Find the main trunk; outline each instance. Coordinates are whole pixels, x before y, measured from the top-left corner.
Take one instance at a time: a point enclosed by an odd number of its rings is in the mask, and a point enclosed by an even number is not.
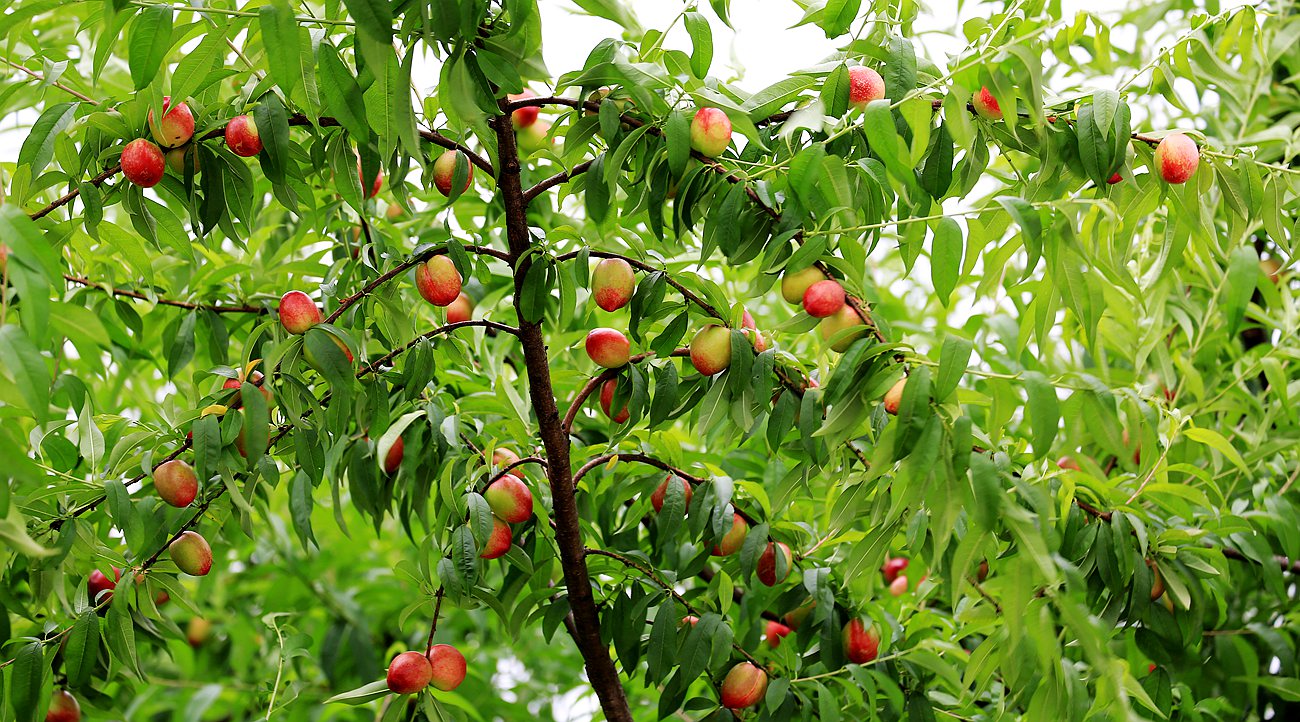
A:
[[[523,257],[530,245],[526,214],[526,204],[519,174],[520,166],[512,122],[507,114],[492,120],[498,139],[498,187],[505,205],[507,235],[516,286],[515,300],[520,342],[523,348],[530,395],[546,454],[548,476],[552,491],[556,537],[574,622],[573,635],[583,657],[589,679],[598,696],[606,718],[615,722],[631,722],[632,718],[621,682],[607,647],[600,638],[600,625],[584,554],[579,517],[572,479],[568,438],[562,428],[551,380],[547,347],[539,324],[526,321],[520,308],[521,289],[530,261]]]

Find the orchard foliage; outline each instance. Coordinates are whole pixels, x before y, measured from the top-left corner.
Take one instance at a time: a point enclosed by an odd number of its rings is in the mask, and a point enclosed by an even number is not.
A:
[[[1295,284],[1299,23],[1280,2],[1230,8],[1167,0],[1115,15],[1061,15],[1059,2],[995,2],[960,28],[960,53],[928,53],[915,2],[840,0],[797,4],[827,39],[825,60],[760,89],[723,67],[713,33],[746,20],[727,0],[684,3],[669,27],[644,28],[631,1],[574,0],[622,28],[613,38],[580,38],[542,26],[536,0],[214,0],[192,6],[149,0],[19,0],[0,12],[7,75],[0,87],[0,115],[35,109],[18,157],[3,159],[0,255],[0,720],[124,719],[431,720],[570,718],[576,706],[611,719],[1287,720],[1300,712],[1295,595],[1300,522],[1293,483],[1300,473]],[[581,68],[544,68],[542,40],[591,46]]]

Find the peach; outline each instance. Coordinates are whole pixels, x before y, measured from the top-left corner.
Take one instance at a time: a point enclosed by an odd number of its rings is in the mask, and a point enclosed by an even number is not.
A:
[[[732,352],[730,330],[724,326],[709,324],[700,329],[693,338],[689,347],[691,363],[701,375],[712,376],[728,368],[731,362]]]
[[[540,108],[535,106],[530,106],[517,109],[513,111],[511,119],[513,125],[516,130],[526,128],[534,124],[537,120],[539,114]],[[537,97],[535,93],[529,89],[525,89],[520,93],[507,95],[508,100],[514,101]]]
[[[186,634],[186,638],[191,647],[199,647],[209,639],[211,632],[212,624],[209,620],[199,617],[192,617],[187,624]]]
[[[627,261],[621,258],[605,258],[598,263],[593,271],[591,289],[593,298],[601,309],[612,312],[626,305],[631,299],[636,286],[636,280],[633,268]]]
[[[437,190],[445,196],[450,197],[452,193],[452,184],[455,177],[456,167],[459,162],[464,162],[466,169],[465,183],[459,192],[463,193],[467,191],[472,183],[473,173],[473,167],[465,156],[459,151],[447,150],[436,159],[433,167],[434,181]]]
[[[688,624],[693,627],[699,622],[699,618],[694,615],[686,615],[681,619],[681,624]]]
[[[521,460],[518,454],[507,448],[498,448],[493,451],[492,462],[497,468],[502,469]],[[516,467],[507,472],[521,480],[525,478],[521,467]]]
[[[97,569],[92,571],[89,576],[87,582],[88,595],[89,601],[93,604],[110,599],[121,574],[121,570],[116,567],[110,567],[114,575],[111,582],[104,573]],[[101,597],[106,592],[107,596]]]
[[[452,645],[438,644],[430,648],[427,657],[432,669],[431,683],[437,689],[443,691],[450,691],[456,689],[464,680],[467,670],[467,663],[462,653]]]
[[[892,415],[897,415],[899,411],[903,397],[907,379],[906,376],[897,381],[886,393],[883,399],[883,405],[886,412]]]
[[[629,410],[626,404],[615,414],[611,413],[613,400],[617,387],[617,379],[609,379],[602,384],[599,398],[601,407],[606,416],[618,424],[622,424],[626,422],[630,416]]]
[[[269,406],[272,402],[273,396],[270,388],[264,381],[264,375],[260,372],[254,370],[248,375],[247,380],[258,387]],[[242,384],[242,378],[226,378],[223,383],[222,389],[240,389]],[[241,399],[240,392],[237,391],[231,398],[231,405],[239,404]]]
[[[766,338],[757,329],[754,319],[748,310],[744,310],[742,317],[742,332],[751,342],[755,351],[761,353],[766,350],[768,346]]]
[[[765,625],[765,638],[770,648],[774,649],[778,647],[782,637],[789,635],[793,630],[784,624],[772,620],[768,620]]]
[[[539,121],[522,129],[517,132],[517,142],[520,149],[527,156],[550,147],[553,143],[550,134],[551,124],[545,121]]]
[[[394,202],[386,206],[385,211],[385,217],[391,221],[395,221],[401,218],[405,215],[405,211],[401,205]]]
[[[161,180],[165,171],[165,158],[160,148],[148,140],[141,138],[132,141],[126,145],[122,152],[120,162],[123,175],[133,184],[147,188],[157,185]]]
[[[872,101],[885,98],[885,87],[883,77],[874,69],[862,66],[856,66],[849,69],[849,99],[851,104],[858,108],[862,108]]]
[[[306,293],[295,290],[283,294],[279,308],[279,318],[284,329],[291,334],[302,334],[323,321],[320,309]]]
[[[401,436],[399,435],[385,456],[383,466],[385,473],[392,474],[398,471],[404,457],[404,442]]]
[[[1281,262],[1275,258],[1269,258],[1260,261],[1259,264],[1261,270],[1268,278],[1275,285],[1280,283],[1283,269]],[[0,271],[4,265],[0,262]]]
[[[711,552],[713,556],[728,556],[738,551],[742,546],[749,530],[748,523],[738,514],[733,514],[733,520],[731,528],[726,532],[718,544],[714,546]]]
[[[165,96],[162,108],[162,118],[161,123],[157,122],[152,108],[148,114],[148,125],[155,142],[165,148],[176,148],[190,141],[193,136],[195,128],[195,121],[191,111],[183,101],[172,107],[169,96]]]
[[[1160,598],[1164,594],[1165,590],[1162,574],[1154,561],[1148,559],[1144,561],[1153,575],[1152,585],[1150,591],[1150,600],[1154,601]]]
[[[997,101],[987,87],[985,86],[972,97],[971,104],[977,114],[984,118],[991,120],[999,120],[1003,118],[1003,113]]]
[[[656,513],[661,512],[665,501],[670,483],[681,484],[684,488],[684,507],[688,509],[692,500],[693,492],[692,485],[684,479],[675,475],[670,475],[658,486],[651,496],[651,503]]]
[[[366,197],[373,198],[379,193],[383,186],[384,174],[381,166],[377,170],[370,189]],[[365,179],[363,172],[360,158],[358,156],[357,161],[357,174],[364,189],[365,183]]]
[[[987,560],[982,560],[977,568],[976,578],[978,583],[982,583],[987,579],[989,572],[989,564]]]
[[[823,280],[812,284],[805,292],[802,301],[805,312],[816,318],[826,318],[838,311],[845,303],[845,292],[840,283],[834,280]]]
[[[732,132],[732,125],[730,120],[722,110],[715,108],[699,108],[696,113],[690,127],[690,144],[692,149],[711,159],[720,155],[726,150],[730,143]]]
[[[1111,185],[1117,184],[1123,180],[1121,173],[1117,171],[1110,176],[1107,180],[1107,183]]]
[[[459,293],[454,301],[446,307],[446,319],[449,324],[466,322],[471,320],[474,307],[473,303],[469,296],[462,291]]]
[[[229,149],[238,156],[245,157],[255,156],[261,152],[263,147],[256,124],[252,117],[248,115],[240,115],[231,119],[225,127],[224,138]]]
[[[495,516],[492,518],[493,526],[489,536],[480,554],[481,558],[489,560],[498,558],[508,551],[512,542],[512,535],[511,528],[501,519]]]
[[[45,717],[45,722],[81,722],[81,713],[78,701],[67,689],[54,692]]]
[[[832,350],[842,353],[848,349],[853,342],[867,335],[867,327],[852,306],[845,304],[834,314],[822,320],[818,327],[819,333],[824,341],[829,341],[845,330],[857,328],[857,332],[847,334],[835,341],[831,345]]]
[[[192,146],[175,148],[165,151],[165,166],[177,175],[183,177],[185,172],[185,165],[187,161],[193,164],[193,173],[197,175],[200,171],[200,165],[197,153]]]
[[[786,613],[782,618],[785,624],[793,630],[797,630],[802,624],[811,614],[817,606],[817,602],[810,598],[798,607]]]
[[[1056,463],[1059,468],[1068,470],[1081,471],[1081,468],[1077,461],[1070,456],[1066,455],[1059,458]]]
[[[462,290],[462,277],[452,261],[444,255],[436,255],[416,267],[416,286],[421,296],[433,305],[440,307],[447,307],[457,300]]]
[[[787,578],[793,565],[792,553],[788,545],[780,542],[769,542],[757,561],[756,574],[761,583],[770,587],[782,582]]]
[[[843,644],[847,658],[854,664],[865,664],[874,660],[878,655],[880,643],[880,637],[874,626],[866,625],[859,619],[853,619],[843,628]]]
[[[784,299],[789,303],[796,304],[801,303],[808,288],[814,284],[827,279],[826,275],[814,265],[798,271],[787,272],[783,275],[781,283],[781,292]]]
[[[750,662],[743,662],[734,666],[727,674],[720,688],[720,701],[723,707],[733,710],[747,708],[760,702],[766,693],[768,678],[766,672]]]
[[[1195,141],[1185,134],[1176,132],[1166,136],[1159,142],[1154,154],[1154,161],[1160,175],[1165,182],[1172,184],[1181,184],[1190,179],[1197,169],[1199,162],[1200,151]]]
[[[408,651],[399,654],[393,659],[388,669],[386,679],[387,685],[391,692],[403,695],[418,693],[428,686],[433,676],[433,668],[429,660],[426,656],[414,651]]]
[[[212,551],[207,541],[199,534],[191,530],[187,530],[177,537],[169,546],[170,555],[178,568],[183,572],[192,576],[205,576],[210,572],[213,562]]]
[[[896,597],[901,595],[907,592],[909,583],[906,575],[899,574],[890,584],[889,589],[890,594]]]
[[[484,497],[493,513],[502,520],[508,523],[520,523],[528,520],[533,514],[533,497],[527,485],[521,480],[509,474],[507,474],[491,483],[484,493]]]
[[[618,368],[627,364],[630,359],[630,344],[627,338],[620,332],[614,329],[602,328],[593,329],[587,336],[585,342],[586,352],[593,362],[604,368]]]
[[[909,564],[909,559],[902,557],[894,557],[892,558],[887,558],[881,569],[882,575],[886,583],[891,584]]]
[[[167,503],[176,507],[185,507],[192,503],[198,492],[198,479],[192,467],[184,461],[179,459],[173,459],[163,463],[154,469],[153,478],[157,494]]]

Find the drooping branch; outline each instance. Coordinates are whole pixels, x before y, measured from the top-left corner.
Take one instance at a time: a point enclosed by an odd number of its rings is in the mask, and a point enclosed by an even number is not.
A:
[[[113,287],[99,284],[89,279],[68,274],[62,275],[66,281],[91,288],[101,290],[114,296],[127,297],[142,300],[147,300],[157,304],[193,310],[205,310],[217,313],[240,313],[265,314],[269,312],[267,308],[248,305],[230,305],[191,303],[164,298],[151,298],[147,295],[137,291]]]
[[[444,325],[416,337],[402,346],[394,349],[367,365],[357,374],[358,378],[376,371],[397,356],[402,354],[422,341],[463,328],[483,327],[518,336],[518,328],[485,319],[462,321]]]

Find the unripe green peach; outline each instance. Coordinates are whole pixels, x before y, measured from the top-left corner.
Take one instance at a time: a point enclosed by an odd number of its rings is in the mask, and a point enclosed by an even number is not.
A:
[[[691,341],[689,348],[691,363],[701,375],[712,376],[728,368],[732,358],[731,338],[730,330],[724,326],[709,324],[700,329]]]
[[[480,557],[488,560],[495,559],[505,554],[510,548],[512,541],[512,530],[502,519],[494,515],[492,521],[493,527],[481,553]]]
[[[749,662],[743,662],[734,666],[725,677],[720,690],[720,701],[723,707],[733,710],[743,709],[759,703],[763,698],[767,690],[768,678],[764,670]]]
[[[848,334],[832,343],[831,347],[834,351],[842,353],[847,350],[852,343],[867,334],[868,329],[851,305],[845,304],[836,312],[832,315],[823,319],[818,326],[818,331],[824,341],[829,341],[842,331],[858,327],[858,332]]]
[[[718,544],[714,546],[711,552],[713,556],[728,556],[738,551],[742,546],[749,530],[749,524],[738,514],[733,514],[733,522],[731,528],[727,531]]]
[[[974,95],[971,101],[972,106],[978,115],[989,120],[999,120],[1003,118],[1003,113],[997,101],[987,87],[982,87],[981,90]]]
[[[233,118],[228,122],[225,128],[224,137],[228,148],[237,155],[243,157],[252,157],[261,152],[263,146],[256,123],[250,115],[241,115]]]
[[[633,268],[627,261],[621,258],[605,258],[598,263],[593,271],[591,289],[594,300],[601,309],[612,312],[626,305],[631,299],[636,287],[636,280]]]
[[[849,89],[850,103],[858,108],[862,108],[872,101],[885,98],[885,86],[883,78],[876,70],[862,66],[849,67]]]
[[[824,273],[815,266],[810,267],[794,272],[787,272],[782,276],[781,291],[783,297],[788,303],[797,304],[801,303],[805,293],[813,284],[827,279]]]
[[[430,648],[427,656],[432,668],[431,684],[437,689],[443,691],[451,691],[457,688],[464,680],[467,670],[467,663],[462,653],[452,645],[438,644]]]
[[[1200,151],[1195,141],[1184,133],[1173,133],[1164,137],[1157,146],[1154,156],[1154,160],[1159,173],[1164,181],[1171,184],[1181,184],[1190,179],[1197,169],[1199,162]]]
[[[587,335],[585,343],[586,352],[593,362],[604,368],[619,368],[627,364],[630,359],[630,344],[627,338],[620,332],[614,329],[606,328],[595,328]]]
[[[850,662],[857,664],[865,664],[876,659],[879,652],[880,640],[879,634],[872,625],[863,623],[860,619],[853,619],[846,624],[843,631],[843,643],[846,656]]]
[[[156,490],[161,498],[167,503],[176,507],[186,507],[195,499],[198,489],[198,479],[192,467],[184,461],[179,459],[172,459],[158,466],[154,471],[153,478]]]
[[[193,531],[187,530],[177,537],[169,546],[170,555],[177,567],[183,572],[192,576],[205,576],[210,572],[213,562],[212,551],[207,541],[199,534]]]
[[[472,183],[473,173],[473,166],[460,151],[447,150],[436,159],[433,168],[435,186],[439,192],[448,197],[452,194],[452,186],[459,157],[464,158],[467,168],[465,182],[459,193],[465,193]]]
[[[506,523],[520,523],[528,520],[533,514],[533,497],[528,487],[524,482],[510,474],[506,474],[492,483],[483,494],[494,514]]]
[[[757,562],[756,569],[756,575],[762,584],[771,587],[782,582],[787,578],[793,565],[793,558],[790,548],[786,544],[779,542],[769,542]]]
[[[896,416],[900,408],[906,384],[907,378],[904,377],[896,382],[886,393],[883,399],[883,405],[886,412]]]
[[[154,140],[161,146],[165,148],[176,148],[190,141],[193,136],[195,128],[195,120],[188,106],[183,101],[172,107],[170,96],[165,96],[162,109],[162,123],[157,122],[153,110],[149,109],[147,122]]]
[[[123,175],[133,184],[146,188],[156,186],[161,180],[165,171],[165,160],[162,150],[155,144],[145,139],[141,138],[132,141],[126,145],[121,154],[120,163]]]
[[[397,655],[391,662],[387,672],[386,680],[389,690],[394,693],[404,695],[418,693],[428,686],[431,680],[433,673],[432,665],[426,656],[414,651],[408,651]]]
[[[527,156],[550,147],[553,141],[549,135],[552,124],[545,121],[539,121],[518,131],[517,136],[518,147]]]
[[[730,120],[722,110],[715,108],[700,108],[695,114],[690,127],[690,140],[691,148],[705,156],[711,158],[721,155],[727,148],[730,143],[732,132],[732,125]]]
[[[287,293],[282,297],[279,308],[279,318],[284,329],[292,334],[301,334],[323,321],[322,315],[319,308],[311,298],[303,292],[295,290]]]
[[[670,483],[679,484],[683,486],[684,508],[689,509],[693,494],[693,489],[691,484],[684,479],[675,475],[669,475],[656,489],[651,496],[651,500],[652,506],[657,513],[661,512],[668,492]]]
[[[602,384],[599,399],[601,407],[606,416],[612,420],[617,424],[622,424],[626,422],[630,416],[629,410],[626,404],[616,413],[612,413],[612,407],[613,401],[617,387],[617,379],[609,379]]]
[[[416,267],[416,281],[417,289],[422,297],[435,306],[446,307],[456,301],[462,290],[462,277],[452,261],[446,255],[436,255]]]

